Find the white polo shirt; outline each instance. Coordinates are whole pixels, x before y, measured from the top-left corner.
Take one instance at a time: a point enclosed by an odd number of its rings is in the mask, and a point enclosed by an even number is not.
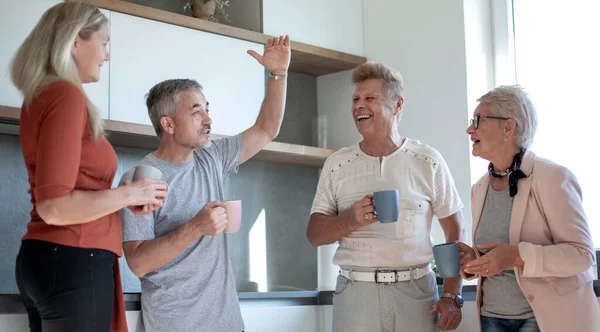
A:
[[[432,246],[433,242],[430,236],[432,220],[434,215],[439,219],[447,217],[461,210],[463,206],[448,167],[440,153],[430,146],[407,138],[396,151],[385,157],[380,158],[367,155],[361,150],[358,144],[338,150],[327,159],[321,173],[311,212],[334,216],[351,207],[353,203],[378,190],[398,189],[400,196],[400,214],[398,222],[386,223],[374,223],[356,230],[347,236],[339,240],[339,246],[333,258],[333,263],[342,266],[389,268],[398,269],[427,264],[433,259]]]

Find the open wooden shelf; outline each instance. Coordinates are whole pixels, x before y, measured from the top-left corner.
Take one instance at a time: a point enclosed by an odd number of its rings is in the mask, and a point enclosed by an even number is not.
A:
[[[335,151],[328,149],[277,142],[271,142],[250,160],[265,162],[287,164],[319,168],[322,167],[327,157]],[[156,149],[159,142],[151,125],[147,125],[110,120],[105,120],[108,141],[109,140],[113,145],[118,146],[148,149]],[[20,108],[4,106],[0,106],[0,123],[18,125],[20,117]],[[212,134],[211,137],[214,140],[225,136]]]
[[[257,43],[265,44],[270,36],[264,34],[227,25],[208,21],[180,14],[165,11],[120,0],[70,0],[74,1],[81,1],[108,10],[157,21],[225,36]],[[329,74],[352,69],[361,64],[365,63],[367,59],[363,57],[292,41],[291,46],[292,53],[290,71],[317,76]]]

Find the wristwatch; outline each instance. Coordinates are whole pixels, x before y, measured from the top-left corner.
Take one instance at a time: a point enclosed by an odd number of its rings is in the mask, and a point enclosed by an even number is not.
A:
[[[441,298],[449,298],[454,300],[460,309],[461,308],[462,308],[464,302],[461,296],[450,293],[442,293],[441,296]]]

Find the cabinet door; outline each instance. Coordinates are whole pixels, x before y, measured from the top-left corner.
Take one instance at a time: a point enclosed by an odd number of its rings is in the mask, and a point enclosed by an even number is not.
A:
[[[0,105],[16,107],[20,107],[22,103],[22,96],[12,83],[9,76],[10,63],[17,50],[37,23],[45,11],[52,6],[61,2],[60,0],[21,0],[19,1],[2,1],[0,4],[0,34],[2,37],[2,46],[0,49]],[[108,118],[108,102],[109,70],[106,63],[103,68],[101,79],[98,83],[84,84],[84,89],[91,100],[99,109],[103,118]],[[104,14],[110,16],[110,12],[102,10]]]
[[[230,38],[123,14],[113,12],[111,26],[111,50],[110,119],[145,124],[151,124],[145,104],[145,96],[154,85],[164,80],[179,78],[188,78],[197,80],[203,87],[205,96],[209,102],[214,134],[235,135],[254,124],[265,93],[265,77],[263,67],[247,54],[247,50],[252,49],[262,54],[263,45]]]
[[[291,40],[356,55],[364,56],[363,35],[363,0],[329,0],[325,1],[319,0],[290,1],[286,0],[263,0],[263,32],[268,35],[276,36],[289,33]]]

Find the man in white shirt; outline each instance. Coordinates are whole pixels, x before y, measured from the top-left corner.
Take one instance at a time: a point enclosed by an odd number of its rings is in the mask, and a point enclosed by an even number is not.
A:
[[[461,321],[462,300],[460,296],[462,283],[460,276],[445,280],[442,297],[439,301],[436,279],[429,265],[433,258],[430,233],[433,216],[438,218],[447,242],[462,240],[463,232],[461,210],[463,206],[446,163],[438,151],[417,141],[400,136],[397,129],[404,101],[401,74],[385,65],[377,63],[367,63],[356,68],[352,78],[355,88],[352,105],[352,117],[359,132],[363,138],[362,142],[339,150],[328,158],[322,170],[306,234],[313,247],[340,242],[332,262],[341,268],[338,278],[333,303],[333,331],[430,331],[455,329]],[[398,222],[380,223],[376,216],[372,192],[396,188],[400,194],[400,215]]]

